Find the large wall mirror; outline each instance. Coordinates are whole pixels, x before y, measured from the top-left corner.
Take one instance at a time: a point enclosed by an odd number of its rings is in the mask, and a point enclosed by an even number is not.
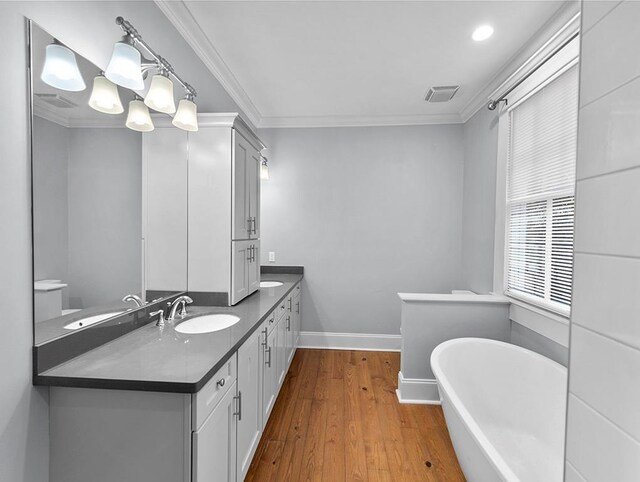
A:
[[[137,309],[139,304],[162,298],[187,289],[186,266],[187,232],[178,232],[170,225],[174,251],[163,255],[185,260],[185,269],[175,273],[169,286],[150,286],[144,279],[151,268],[145,252],[145,178],[142,159],[143,133],[126,127],[127,111],[135,93],[111,83],[110,88],[116,89],[123,108],[123,113],[113,114],[96,111],[89,104],[94,88],[94,79],[102,74],[100,69],[71,50],[72,46],[63,46],[35,23],[30,22],[31,52],[32,166],[34,307],[35,343],[39,344],[101,323],[125,312]],[[74,56],[79,72],[63,64],[56,81],[48,80],[45,63],[66,62]],[[167,196],[187,192],[184,186],[169,192]],[[99,91],[91,102],[101,102]],[[155,263],[162,263],[162,256],[154,256]],[[49,85],[62,82],[63,89]]]

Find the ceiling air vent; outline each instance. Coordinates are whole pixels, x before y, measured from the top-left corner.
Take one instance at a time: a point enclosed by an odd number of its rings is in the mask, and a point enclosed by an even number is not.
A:
[[[77,104],[59,94],[53,94],[35,93],[36,97],[40,100],[55,107],[64,109],[77,107]]]
[[[460,86],[437,86],[435,87],[431,87],[425,97],[426,102],[446,102],[450,101],[458,90]]]

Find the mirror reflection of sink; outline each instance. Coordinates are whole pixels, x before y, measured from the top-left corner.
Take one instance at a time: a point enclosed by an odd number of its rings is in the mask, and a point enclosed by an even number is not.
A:
[[[96,315],[91,316],[77,320],[64,326],[64,329],[71,330],[75,330],[98,323],[107,319],[123,313],[121,310],[117,312],[113,312]]]
[[[238,322],[240,318],[234,315],[226,314],[210,314],[196,317],[180,323],[176,325],[175,330],[184,334],[200,334],[213,332],[222,330],[232,326]]]
[[[260,283],[260,287],[263,288],[271,288],[281,286],[283,285],[283,283],[278,281],[261,281]]]

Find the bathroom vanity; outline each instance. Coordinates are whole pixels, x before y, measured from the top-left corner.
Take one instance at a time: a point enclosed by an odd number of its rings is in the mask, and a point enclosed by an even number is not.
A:
[[[177,327],[195,316],[211,312],[233,314],[241,319],[232,327],[212,333],[183,335],[171,324],[161,328],[150,323],[122,337],[38,375],[35,382],[50,386],[51,482],[120,481],[152,482],[205,481],[243,481],[296,349],[300,332],[301,274],[263,274],[263,278],[283,284],[261,290],[234,307],[190,307],[185,321],[176,320]]]

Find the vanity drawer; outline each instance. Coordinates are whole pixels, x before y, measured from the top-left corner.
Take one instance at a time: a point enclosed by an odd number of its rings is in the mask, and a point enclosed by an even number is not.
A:
[[[197,431],[200,427],[231,387],[233,386],[237,376],[237,361],[235,353],[225,364],[199,392],[193,395],[192,402],[192,430]]]
[[[277,312],[279,311],[279,307],[278,310],[275,310],[271,312],[264,323],[263,328],[266,327],[268,331],[269,334],[275,326],[276,324],[277,316]]]
[[[287,298],[285,298],[277,307],[275,311],[276,313],[276,322],[283,318],[284,314],[289,310],[287,310],[288,304]]]

